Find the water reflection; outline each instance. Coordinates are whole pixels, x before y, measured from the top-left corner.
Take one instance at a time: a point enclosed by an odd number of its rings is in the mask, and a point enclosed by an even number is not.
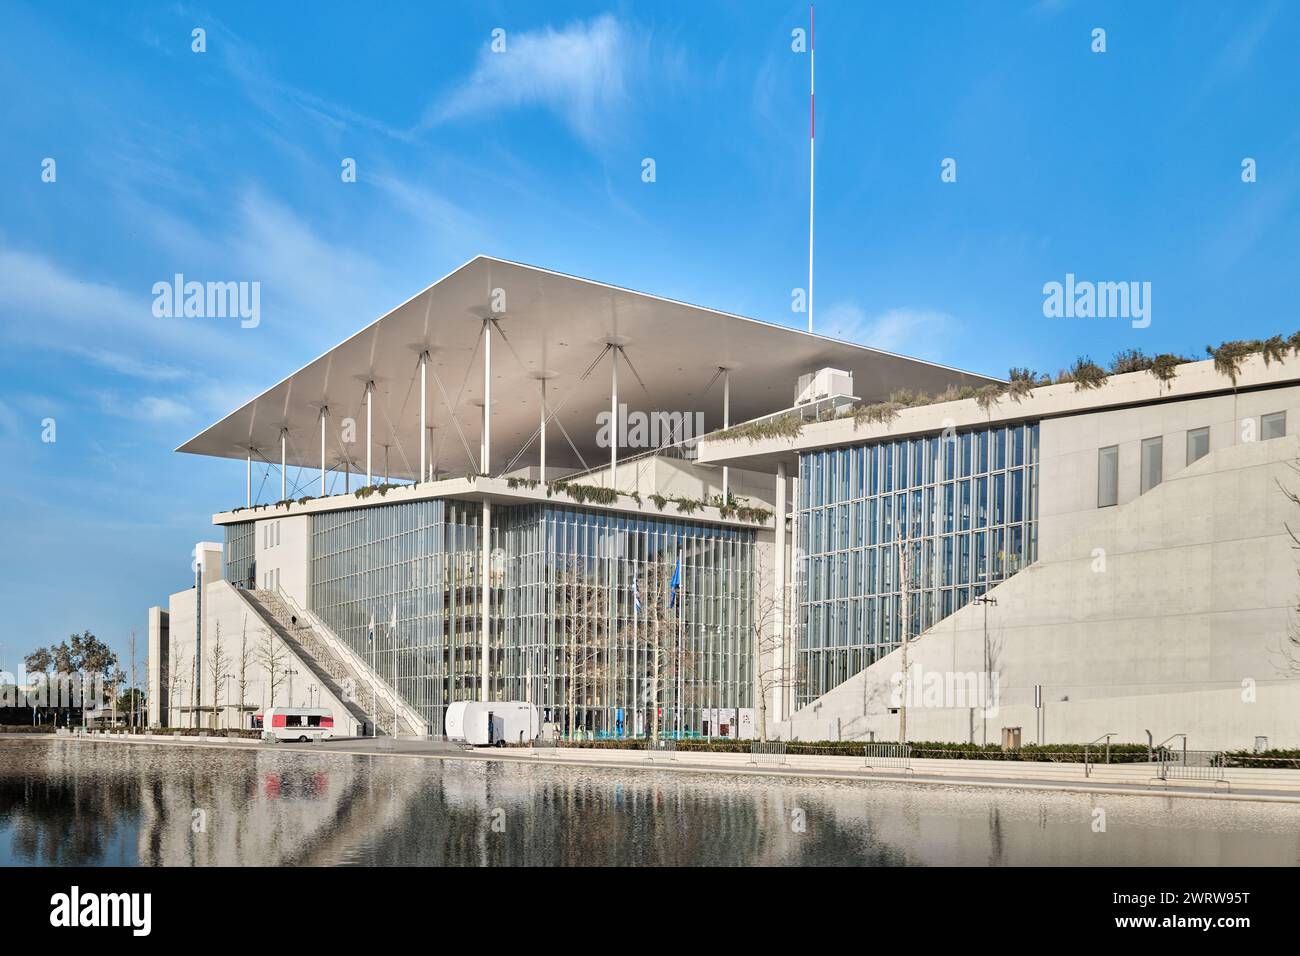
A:
[[[271,749],[229,750],[48,739],[0,740],[0,862],[9,865],[929,865],[1081,865],[1296,864],[1300,859],[1300,807],[1244,802],[797,780],[561,767],[556,765],[293,753]],[[1105,831],[1096,832],[1097,809],[1105,809]]]

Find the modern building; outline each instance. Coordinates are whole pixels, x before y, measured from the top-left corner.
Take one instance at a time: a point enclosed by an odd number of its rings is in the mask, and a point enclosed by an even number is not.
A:
[[[882,400],[895,389],[983,385],[985,377],[703,308],[479,256],[180,446],[180,452],[245,461],[245,488],[213,517],[223,540],[196,548],[193,585],[151,613],[151,716],[161,724],[242,724],[262,705],[321,701],[380,733],[441,733],[446,704],[463,699],[519,699],[535,702],[561,731],[608,735],[749,733],[754,729],[761,676],[759,633],[777,626],[758,591],[771,594],[788,545],[777,548],[775,511],[788,501],[789,478],[697,461],[701,434],[791,408],[802,376],[828,367],[841,370],[836,383],[856,382],[859,396],[817,390],[823,382],[805,382],[801,415],[828,415],[851,402]]]
[[[1296,507],[1282,492],[1298,449],[1286,426],[1300,415],[1300,362],[1247,358],[1233,381],[1205,361],[1179,365],[1172,380],[1136,371],[1087,389],[1067,382],[1011,395],[993,378],[515,263],[477,257],[179,447],[185,453],[245,461],[245,488],[213,517],[223,540],[196,547],[193,585],[150,613],[151,719],[165,725],[243,723],[262,705],[325,703],[360,733],[440,734],[447,704],[464,699],[533,701],[561,732],[604,736],[685,735],[984,741],[1017,727],[1024,742],[1186,736],[1194,747],[1300,744],[1289,626],[1298,583],[1286,522]],[[889,396],[904,391],[943,399],[896,409]]]
[[[790,518],[795,547],[791,632],[784,641],[791,718],[777,730],[794,738],[898,740],[904,716],[907,739],[1002,743],[1004,728],[1024,744],[1116,740],[1209,749],[1300,746],[1300,656],[1294,611],[1300,598],[1296,546],[1289,529],[1300,527],[1300,509],[1287,492],[1300,492],[1296,422],[1300,420],[1300,361],[1292,355],[1267,361],[1258,353],[1242,359],[1235,376],[1210,360],[1180,364],[1167,382],[1147,370],[1112,376],[1095,387],[1058,383],[992,402],[969,398],[803,425],[797,436],[705,440],[699,462],[799,477]],[[909,640],[906,678],[901,650],[905,620]],[[902,554],[908,555],[907,586],[899,567]]]

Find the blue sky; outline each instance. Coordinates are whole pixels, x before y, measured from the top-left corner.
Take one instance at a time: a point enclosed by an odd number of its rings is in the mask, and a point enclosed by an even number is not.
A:
[[[214,535],[210,514],[242,498],[243,465],[174,455],[177,444],[473,255],[484,252],[794,326],[790,289],[807,283],[807,56],[791,52],[791,29],[807,25],[804,3],[694,2],[483,3],[290,4],[7,4],[0,47],[0,445],[13,480],[0,503],[3,661],[87,627],[122,650],[131,627],[146,635],[146,608],[187,585],[189,548]],[[1294,69],[1300,9],[1283,3],[873,3],[825,0],[817,5],[817,325],[822,332],[999,376],[1012,364],[1056,371],[1083,353],[1103,361],[1122,348],[1199,353],[1208,342],[1293,331],[1300,183],[1300,72]],[[255,330],[224,319],[155,319],[150,287],[178,272],[197,279],[260,281],[262,322]],[[1042,286],[1070,272],[1087,279],[1152,283],[1152,325],[1137,330],[1121,319],[1044,319]],[[957,159],[957,182],[939,181],[943,158]],[[357,160],[358,182],[341,182],[342,158]],[[1241,182],[1242,158],[1257,160],[1258,182]],[[641,182],[642,158],[655,158],[657,182]],[[507,54],[488,51],[495,28],[505,30]],[[206,53],[191,52],[193,28],[206,29]],[[57,442],[41,442],[44,418],[57,420]],[[1095,27],[1106,29],[1106,53],[1090,51]],[[41,181],[44,158],[56,160],[56,181]]]

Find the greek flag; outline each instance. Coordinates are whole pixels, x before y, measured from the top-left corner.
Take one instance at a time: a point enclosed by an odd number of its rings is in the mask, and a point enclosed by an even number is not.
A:
[[[682,562],[682,555],[679,550],[677,557],[674,572],[670,584],[670,597],[669,608],[675,607],[681,582]]]
[[[632,593],[634,600],[635,611],[639,614],[642,610],[642,604],[639,589],[639,584],[637,568],[634,564],[632,580]]]
[[[367,634],[368,644],[373,645],[375,622],[373,611],[371,617]]]

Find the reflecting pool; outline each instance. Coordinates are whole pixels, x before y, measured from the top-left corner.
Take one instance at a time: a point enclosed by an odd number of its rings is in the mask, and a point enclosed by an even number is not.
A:
[[[907,784],[565,767],[556,764],[295,752],[267,748],[229,749],[62,739],[0,738],[0,865],[228,865],[974,865],[1296,865],[1300,860],[1300,805]]]

